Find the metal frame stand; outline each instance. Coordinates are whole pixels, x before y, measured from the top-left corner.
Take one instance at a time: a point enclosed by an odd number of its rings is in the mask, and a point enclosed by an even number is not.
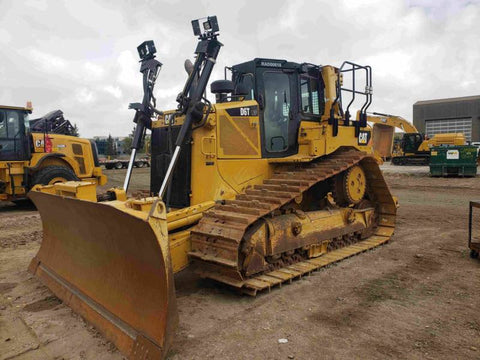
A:
[[[468,242],[468,246],[470,250],[470,254],[471,258],[477,258],[479,257],[480,249],[480,242],[473,242],[472,240],[472,236],[473,214],[473,208],[479,208],[480,210],[480,201],[470,201],[469,204],[469,231]]]

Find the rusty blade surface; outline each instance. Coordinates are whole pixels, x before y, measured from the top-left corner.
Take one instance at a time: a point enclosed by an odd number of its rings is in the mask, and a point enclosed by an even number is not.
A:
[[[40,213],[43,225],[43,240],[40,250],[29,267],[32,272],[71,308],[89,321],[131,359],[164,359],[178,319],[174,289],[173,275],[168,246],[167,224],[163,215],[148,218],[147,214],[129,209],[117,209],[118,203],[97,203],[31,191],[29,195]]]

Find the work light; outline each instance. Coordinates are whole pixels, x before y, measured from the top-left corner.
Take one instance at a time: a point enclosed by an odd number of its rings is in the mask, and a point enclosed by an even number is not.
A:
[[[216,34],[219,30],[219,28],[216,16],[207,17],[195,20],[192,21],[192,26],[194,33],[194,35],[198,36],[202,38],[207,38],[212,37],[218,35]]]
[[[155,57],[156,49],[153,40],[148,40],[150,41],[145,41],[140,45],[137,48],[138,53],[140,58],[142,61],[154,58]]]

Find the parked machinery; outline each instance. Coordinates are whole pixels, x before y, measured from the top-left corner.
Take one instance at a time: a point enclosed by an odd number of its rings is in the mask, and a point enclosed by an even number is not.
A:
[[[432,138],[428,138],[419,132],[414,125],[402,117],[374,112],[373,115],[367,115],[367,122],[374,123],[373,130],[374,148],[383,158],[391,158],[392,165],[428,165],[430,161],[430,149],[434,146],[457,145],[465,145],[466,141],[463,133],[455,133],[435,134]],[[405,131],[399,143],[394,143],[394,137],[395,128]]]
[[[174,333],[177,316],[173,274],[192,264],[201,275],[229,285],[241,292],[252,295],[388,241],[394,232],[397,204],[384,180],[371,146],[371,129],[367,124],[366,112],[372,100],[370,67],[345,62],[340,68],[272,59],[257,58],[231,67],[232,79],[212,82],[211,89],[217,99],[213,105],[203,95],[222,44],[218,40],[218,24],[215,16],[191,22],[199,41],[195,50],[196,58],[182,92],[177,98],[178,109],[162,112],[156,110],[152,92],[161,64],[154,59],[155,49],[151,41],[139,46],[145,94],[142,104],[134,104],[136,128],[133,147],[139,146],[145,129],[152,129],[151,197],[126,199],[131,172],[129,168],[123,189],[114,189],[97,201],[83,201],[85,192],[94,192],[96,186],[83,182],[69,182],[70,192],[55,186],[31,192],[30,196],[40,211],[44,229],[44,240],[29,268],[68,305],[92,323],[132,359],[163,358]],[[340,80],[345,73],[356,73],[355,79],[365,79],[364,90],[359,91],[360,85],[344,86]],[[364,99],[358,117],[351,120],[349,111],[355,97]],[[131,165],[135,160],[135,151],[131,158]]]
[[[95,143],[88,140],[52,131],[54,129],[67,129],[62,121],[62,125],[55,120],[56,126],[52,127],[52,122],[45,117],[34,122],[34,126],[41,128],[40,132],[30,131],[30,123],[27,116],[32,112],[31,104],[26,107],[0,106],[0,200],[16,200],[25,198],[28,191],[36,184],[45,185],[74,180],[89,180],[101,185],[106,184],[106,178],[103,174],[99,165]]]
[[[128,166],[130,162],[128,160],[120,159],[102,159],[104,160],[100,160],[100,164],[106,166],[104,167],[108,170],[115,169],[120,170],[118,169],[128,168]],[[141,159],[136,159],[134,163],[134,167],[141,168],[146,167],[150,167],[150,162],[148,158],[143,158]]]

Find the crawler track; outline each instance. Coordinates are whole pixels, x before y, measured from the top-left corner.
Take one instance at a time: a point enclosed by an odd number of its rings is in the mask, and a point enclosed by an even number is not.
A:
[[[198,268],[201,275],[230,285],[248,294],[253,295],[262,290],[268,290],[273,286],[286,282],[325,266],[383,244],[389,240],[394,231],[396,211],[396,205],[375,159],[371,156],[353,149],[342,149],[311,163],[290,165],[279,167],[271,178],[239,195],[233,200],[228,200],[205,213],[202,219],[192,232],[192,250],[190,254],[195,260],[200,261]],[[361,164],[366,174],[370,199],[378,209],[379,221],[373,235],[367,239],[329,252],[321,257],[302,260],[290,265],[247,278],[242,275],[239,257],[243,238],[249,227],[262,217],[271,216],[280,213],[282,208],[300,198],[309,189],[320,182],[325,181],[357,164]]]

